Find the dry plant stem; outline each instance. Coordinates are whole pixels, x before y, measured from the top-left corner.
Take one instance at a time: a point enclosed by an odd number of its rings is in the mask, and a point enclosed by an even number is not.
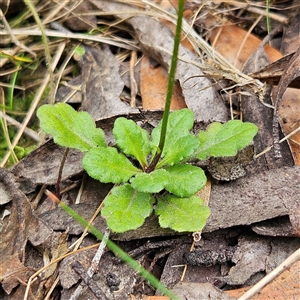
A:
[[[29,53],[35,58],[36,56],[37,55],[26,46],[17,39],[13,33],[11,28],[4,15],[3,14],[2,10],[0,8],[0,21],[1,19],[3,23],[6,28],[7,32],[8,31],[11,38],[14,44]]]
[[[131,93],[130,106],[134,108],[136,107],[136,97],[138,90],[137,85],[134,74],[134,69],[137,59],[137,53],[136,51],[132,51],[130,61],[130,81]]]
[[[57,263],[64,259],[65,258],[72,255],[97,247],[101,244],[99,243],[96,244],[79,249],[80,250],[73,251],[62,256],[57,258],[49,263],[49,264],[43,267],[36,272],[29,278],[24,296],[23,300],[27,300],[30,292],[30,288],[31,284],[35,278],[42,274],[42,272],[52,265]]]
[[[2,112],[0,111],[3,122],[2,120],[1,122],[4,132],[5,139],[7,143],[9,149],[9,153],[11,154],[14,160],[14,161],[18,161],[18,159],[15,153],[11,144],[11,141],[9,137],[7,122],[6,118],[3,118],[2,115],[5,116],[5,99],[4,92],[2,88],[0,88],[1,100],[2,108]]]
[[[275,278],[278,276],[289,267],[296,262],[300,260],[300,248],[297,250],[283,262],[271,272],[268,274],[261,280],[251,288],[242,296],[237,300],[248,300],[261,290],[269,283]]]
[[[239,58],[241,53],[243,50],[243,48],[248,39],[251,34],[251,33],[256,26],[262,18],[264,16],[260,15],[252,25],[247,32],[236,55],[235,61],[234,62],[234,66],[236,66],[238,59]],[[218,40],[216,38],[214,42]]]
[[[0,118],[1,118],[7,121],[7,123],[12,125],[20,129],[22,126],[22,124],[17,121],[9,116],[5,114],[1,111],[0,112]],[[29,137],[35,141],[39,143],[41,140],[40,136],[33,130],[29,128],[26,127],[24,130],[24,133]]]
[[[182,58],[179,54],[178,59],[193,64],[201,69],[205,74],[209,76],[213,76],[217,75],[222,77],[225,79],[231,80],[236,83],[236,86],[243,86],[247,87],[251,90],[253,94],[257,94],[261,102],[265,105],[265,103],[263,102],[265,94],[265,86],[262,82],[251,77],[243,73],[231,64],[220,54],[210,45],[201,37],[196,32],[188,23],[184,18],[182,21],[182,30],[186,35],[193,46],[195,50],[199,57],[200,63]],[[159,12],[161,18],[164,18],[170,21],[174,24],[176,24],[176,16],[173,12],[175,11],[170,12],[163,9],[159,6],[152,2],[146,0],[142,0],[143,2]],[[172,55],[172,53],[164,48],[158,49]]]
[[[300,131],[300,127],[298,127],[298,128],[294,130],[290,133],[280,140],[279,140],[278,144],[279,144],[288,139],[292,136],[299,131]],[[273,147],[273,145],[269,147],[264,150],[258,154],[254,156],[255,159],[266,153],[272,149]]]
[[[57,284],[59,283],[60,279],[58,276],[53,283],[51,287],[48,291],[44,299],[44,300],[48,300],[51,299],[51,295]]]
[[[49,37],[53,37],[70,39],[83,40],[95,41],[96,42],[104,43],[122,48],[130,50],[140,50],[139,47],[132,44],[119,42],[120,41],[114,41],[113,38],[95,36],[85,35],[87,34],[69,33],[61,32],[53,30],[45,30],[45,34]],[[12,33],[16,35],[40,36],[41,36],[41,32],[39,30],[35,29],[12,29]],[[4,36],[9,35],[7,31],[0,31],[0,36]]]
[[[12,148],[15,148],[25,129],[32,116],[36,110],[36,108],[50,80],[50,75],[48,74],[47,73],[42,84],[39,88],[32,102],[31,106],[24,119],[22,123],[22,126],[14,138],[12,145]],[[54,70],[61,56],[63,49],[59,47],[54,57],[52,66],[51,67],[54,72]],[[0,165],[2,167],[5,165],[10,155],[9,151],[4,157]]]
[[[84,188],[87,175],[86,172],[82,177],[81,184],[75,200],[75,204],[79,204],[80,202],[80,201]]]
[[[263,16],[266,16],[266,10],[258,7],[254,7],[258,4],[257,3],[248,1],[240,2],[242,1],[237,1],[231,0],[233,1],[226,1],[226,5],[227,4],[235,6],[238,8],[243,8],[250,12]],[[288,20],[290,20],[285,16],[280,14],[269,12],[268,14],[270,18],[271,18],[281,23],[288,24]],[[224,0],[214,0],[211,2],[220,4],[225,2]]]
[[[75,247],[73,248],[76,250],[78,249],[82,241],[87,234],[88,232],[88,226],[90,226],[100,212],[104,204],[104,200],[103,200],[93,215],[90,221],[89,221],[88,225],[85,229],[80,238],[77,242]]]
[[[87,276],[90,278],[92,278],[92,277],[96,271],[103,253],[106,246],[106,241],[108,240],[110,232],[108,228],[107,228],[104,234],[103,240],[101,242],[93,259],[89,268],[87,272]],[[86,286],[85,286],[81,283],[76,289],[74,293],[72,295],[70,299],[71,300],[76,300],[86,288]]]
[[[44,25],[48,23],[54,21],[52,20],[57,19],[59,12],[63,9],[67,10],[65,13],[61,15],[59,15],[59,18],[62,18],[67,15],[70,11],[69,9],[67,9],[67,5],[71,3],[70,2],[69,0],[64,0],[66,1],[61,1],[59,4],[57,1],[53,1],[58,5],[55,7],[50,11],[48,15],[44,18],[43,23]],[[77,7],[82,1],[76,1],[74,7],[71,8],[71,10],[71,11]]]
[[[54,70],[52,68],[52,59],[49,46],[48,39],[47,35],[45,34],[45,30],[34,5],[31,0],[24,0],[24,1],[28,7],[32,14],[41,32],[43,43],[45,50],[45,55],[49,74],[50,80],[49,84],[50,88],[50,103],[54,103],[55,102],[54,95],[54,85],[53,87],[54,81],[53,74]]]
[[[78,261],[76,261],[71,264],[72,269],[79,275],[82,280],[97,299],[109,300],[108,299],[104,291],[102,291],[102,286],[99,286],[87,275],[85,270],[81,263]],[[75,299],[77,299],[79,295],[77,295]],[[71,297],[70,299],[72,300],[75,298]]]

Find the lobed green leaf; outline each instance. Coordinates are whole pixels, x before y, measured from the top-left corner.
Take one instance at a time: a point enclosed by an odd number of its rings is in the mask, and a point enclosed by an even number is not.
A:
[[[237,152],[251,143],[259,128],[254,124],[247,122],[243,123],[242,121],[238,120],[231,120],[224,124],[217,122],[212,123],[207,129],[206,131],[199,131],[198,137],[200,144],[196,157],[201,160],[204,160],[210,157],[216,157],[235,156]]]
[[[132,164],[122,153],[118,153],[117,148],[109,147],[105,148],[99,147],[101,148],[93,148],[88,151],[83,158],[82,164],[84,168],[91,177],[100,181],[104,183],[112,182],[113,183],[119,183],[126,182],[133,176],[139,172],[141,172],[141,170],[132,165]]]
[[[189,157],[195,150],[199,145],[199,141],[196,136],[192,135],[193,134],[189,134],[185,136],[178,139],[171,149],[167,152],[163,159],[157,164],[157,168],[159,168],[165,165],[172,165],[181,161],[185,158]]]
[[[126,231],[135,229],[141,226],[144,222],[145,218],[151,214],[155,200],[149,193],[142,193],[135,190],[128,184],[124,184],[124,185],[113,188],[110,195],[105,198],[104,202],[104,206],[101,212],[101,214],[106,220],[109,227],[112,231],[120,233]]]
[[[208,218],[210,214],[210,210],[208,206],[203,205],[203,200],[197,196],[193,196],[188,198],[178,198],[169,194],[164,197],[158,199],[156,210],[156,214],[159,215],[159,223],[162,228],[166,228],[168,227],[179,232],[194,232],[202,230],[205,225]]]
[[[169,182],[166,186],[165,189],[169,192],[173,194],[178,197],[190,197],[196,193],[205,186],[207,180],[206,176],[204,172],[201,168],[194,166],[186,164],[177,164],[166,168],[166,171],[170,173],[170,178]]]
[[[44,132],[53,136],[54,142],[62,146],[77,149],[84,152],[92,148],[100,146],[106,148],[105,137],[103,130],[96,127],[95,123],[91,116],[86,112],[76,112],[70,105],[63,103],[58,103],[54,105],[47,104],[40,107],[37,111],[37,115],[40,120],[40,126]]]
[[[147,131],[141,128],[133,121],[127,119],[123,117],[118,117],[114,124],[113,133],[116,139],[116,144],[125,154],[133,156],[139,161],[140,164],[144,169],[147,165],[147,157],[151,150],[149,137]]]
[[[192,110],[186,108],[176,111],[172,112],[169,117],[167,130],[166,135],[165,145],[163,150],[162,157],[173,150],[174,145],[176,145],[177,141],[181,138],[189,135],[194,123],[194,114]],[[161,131],[162,121],[161,121],[156,128],[153,129],[152,134],[152,143],[154,147],[158,147],[160,138]]]
[[[159,170],[155,170],[150,173],[139,173],[130,179],[130,184],[131,182],[132,187],[138,191],[148,193],[158,193],[163,190],[169,181],[169,174],[166,170],[162,169],[157,169]]]

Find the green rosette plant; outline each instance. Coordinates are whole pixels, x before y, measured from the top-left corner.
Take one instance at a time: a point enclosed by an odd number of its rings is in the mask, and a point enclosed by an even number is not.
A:
[[[82,163],[85,170],[91,177],[104,183],[111,183],[115,184],[110,194],[104,199],[104,207],[101,212],[111,230],[118,233],[135,229],[141,226],[146,218],[154,211],[158,218],[161,227],[169,227],[180,232],[193,232],[202,230],[210,214],[209,207],[205,206],[202,199],[195,194],[206,185],[206,174],[200,167],[188,163],[193,159],[205,160],[211,157],[235,156],[240,149],[249,145],[257,132],[257,128],[254,124],[233,120],[223,124],[216,122],[211,124],[206,131],[202,131],[196,136],[190,132],[194,124],[194,113],[189,109],[183,109],[169,113],[163,150],[159,148],[162,132],[163,120],[152,131],[151,135],[133,121],[122,117],[116,119],[112,132],[115,138],[115,146],[107,146],[104,131],[96,126],[92,118],[88,113],[75,111],[69,104],[59,103],[54,105],[44,105],[39,108],[37,114],[40,120],[40,126],[47,133],[52,135],[56,143],[65,147],[75,148],[85,153]]]

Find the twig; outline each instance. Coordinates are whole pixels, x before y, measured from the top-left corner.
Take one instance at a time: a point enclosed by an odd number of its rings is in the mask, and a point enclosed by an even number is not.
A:
[[[17,121],[9,116],[5,114],[1,111],[0,112],[0,118],[2,118],[6,120],[7,122],[8,123],[20,129],[22,126],[22,124]],[[24,133],[28,136],[34,140],[39,143],[41,140],[40,136],[33,130],[27,127],[24,129]]]
[[[103,299],[107,300],[108,299],[105,294],[97,284],[92,280],[91,279],[85,271],[83,267],[79,261],[75,261],[72,265],[72,267],[75,271],[82,279],[85,283],[90,289],[96,297],[98,299]],[[76,298],[72,297],[71,296],[70,300],[74,300],[78,298],[79,294],[77,295],[76,293]],[[76,289],[76,291],[74,292],[76,292],[81,285]]]
[[[268,274],[261,280],[251,288],[243,295],[237,300],[246,300],[250,299],[264,287],[275,278],[278,276],[289,267],[300,259],[300,248],[297,250],[283,262],[271,272]]]
[[[98,249],[84,278],[82,277],[86,284],[91,288],[89,284],[88,284],[90,280],[96,271],[103,253],[106,246],[106,243],[109,237],[109,233],[110,233],[109,229],[107,228],[104,234],[103,240],[101,242]],[[75,300],[81,295],[82,291],[84,291],[86,287],[82,284],[80,284],[72,295],[70,299],[71,300]],[[74,264],[72,266],[77,273],[77,269],[74,268]]]
[[[0,8],[0,21],[1,19],[4,25],[5,25],[6,29],[8,32],[11,38],[15,45],[16,45],[23,49],[29,53],[35,58],[36,58],[36,54],[22,43],[20,42],[19,41],[14,34],[12,29],[10,28],[9,24],[6,19],[4,15],[3,14],[2,10]]]
[[[67,257],[75,254],[81,252],[85,251],[98,246],[101,244],[99,243],[96,244],[79,249],[80,250],[73,251],[57,258],[52,261],[47,265],[43,267],[36,272],[29,278],[23,300],[27,300],[29,295],[30,289],[31,284],[36,277],[42,274],[43,271],[52,265],[57,263]],[[1,171],[1,167],[0,169]]]
[[[134,69],[137,59],[137,53],[136,51],[132,51],[130,61],[130,79],[131,95],[130,106],[134,108],[136,107],[136,97],[138,90],[137,85],[134,74]]]
[[[279,144],[288,139],[293,135],[299,131],[300,131],[300,127],[298,127],[298,128],[294,130],[290,133],[280,140],[278,141],[278,145]],[[268,147],[258,154],[254,156],[255,159],[266,153],[272,149],[273,148],[273,144],[272,146]]]

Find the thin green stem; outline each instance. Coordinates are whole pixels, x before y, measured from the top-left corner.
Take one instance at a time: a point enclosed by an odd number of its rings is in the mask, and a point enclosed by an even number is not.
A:
[[[178,300],[178,297],[164,285],[155,277],[144,268],[136,261],[133,259],[124,251],[113,242],[108,239],[106,243],[107,247],[117,256],[121,259],[133,269],[137,272],[147,281],[154,287],[159,290],[171,299],[174,300]],[[88,231],[92,234],[99,240],[103,239],[104,235],[93,226],[91,225],[75,211],[52,194],[50,197],[51,192],[47,191],[46,192],[47,195],[54,201],[68,214],[83,226],[88,228]]]
[[[165,105],[162,121],[161,133],[160,138],[158,149],[151,163],[147,169],[147,172],[151,172],[157,164],[160,158],[165,144],[167,128],[170,109],[175,79],[178,56],[180,41],[181,34],[182,20],[184,8],[184,0],[179,0],[178,6],[177,21],[176,29],[174,39],[174,45],[169,75],[168,80],[168,86]]]

